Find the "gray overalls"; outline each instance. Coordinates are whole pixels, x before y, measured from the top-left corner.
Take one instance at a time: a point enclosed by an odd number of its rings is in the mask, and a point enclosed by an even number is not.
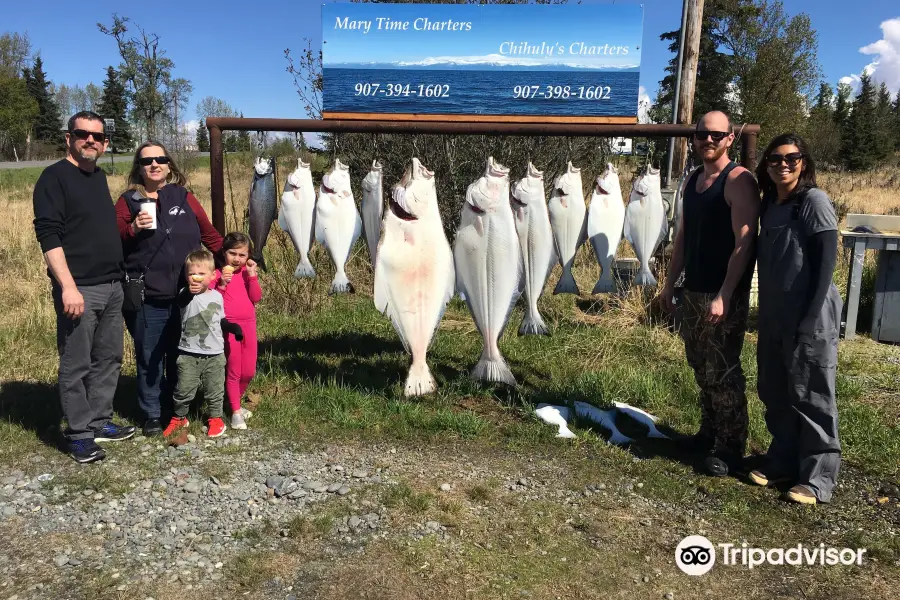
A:
[[[796,483],[808,487],[820,502],[830,501],[840,465],[840,449],[835,391],[838,340],[842,301],[839,293],[832,282],[817,317],[812,335],[798,333],[798,327],[808,303],[813,265],[804,257],[807,238],[819,232],[837,230],[835,211],[826,194],[814,187],[786,204],[769,203],[762,216],[758,244],[759,313],[758,372],[758,394],[766,408],[766,421],[773,438],[767,454],[771,474],[796,476]]]

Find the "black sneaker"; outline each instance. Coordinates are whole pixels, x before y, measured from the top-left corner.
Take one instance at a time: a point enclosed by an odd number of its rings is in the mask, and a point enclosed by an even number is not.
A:
[[[712,454],[706,457],[702,463],[701,470],[704,474],[715,477],[724,477],[730,474],[735,475],[744,472],[743,462],[743,458],[737,454],[721,451]]]
[[[149,419],[144,422],[143,429],[143,435],[147,437],[151,437],[159,435],[163,432],[163,428],[160,419]]]
[[[77,463],[90,463],[104,459],[106,455],[104,450],[95,443],[94,439],[80,439],[70,441],[68,445],[70,455]]]
[[[95,442],[109,442],[125,440],[135,436],[136,428],[132,426],[120,426],[109,420],[100,430],[95,432],[94,439]]]

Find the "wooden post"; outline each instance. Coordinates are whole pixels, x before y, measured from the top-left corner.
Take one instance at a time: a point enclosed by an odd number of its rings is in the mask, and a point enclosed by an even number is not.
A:
[[[211,191],[212,223],[221,235],[225,236],[225,211],[224,188],[223,157],[222,130],[219,126],[208,127],[210,140]]]
[[[741,141],[741,165],[749,170],[755,174],[757,157],[757,144],[758,134],[754,133],[750,133],[744,135]]]
[[[678,92],[679,98],[677,117],[679,124],[691,124],[693,120],[693,108],[702,24],[704,0],[687,0],[686,29],[683,33],[685,40],[680,85]],[[688,149],[688,141],[684,139],[676,139],[674,158],[672,169],[672,173],[681,173],[685,166]]]

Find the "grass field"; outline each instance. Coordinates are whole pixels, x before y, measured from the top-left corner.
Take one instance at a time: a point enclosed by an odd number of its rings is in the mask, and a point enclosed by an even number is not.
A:
[[[388,499],[400,519],[423,522],[432,516],[470,533],[451,549],[424,541],[403,545],[382,541],[371,544],[365,561],[342,560],[327,564],[329,578],[337,583],[321,593],[328,598],[514,597],[508,582],[519,582],[535,598],[663,597],[630,582],[650,566],[661,569],[659,585],[681,598],[701,596],[838,598],[893,597],[900,574],[900,504],[873,501],[880,484],[900,478],[900,348],[861,339],[840,344],[838,398],[845,467],[834,504],[812,510],[781,504],[773,493],[730,480],[699,478],[674,447],[641,439],[628,451],[606,445],[601,433],[580,428],[577,441],[560,441],[531,414],[536,403],[581,400],[605,407],[617,399],[658,415],[667,430],[691,434],[699,424],[698,394],[680,342],[648,293],[634,291],[622,299],[555,297],[548,295],[560,273],[553,272],[540,307],[554,334],[550,338],[516,337],[522,309],[516,308],[500,346],[521,386],[515,389],[472,382],[467,375],[480,353],[481,341],[464,304],[453,299],[429,353],[429,363],[438,383],[439,393],[423,399],[405,399],[401,392],[409,360],[388,320],[375,311],[371,298],[372,276],[362,239],[353,251],[347,273],[359,293],[334,297],[326,295],[334,268],[318,246],[312,256],[319,278],[297,282],[291,275],[297,260],[289,240],[275,225],[266,250],[270,271],[262,276],[259,373],[250,390],[261,398],[252,426],[273,438],[313,448],[322,439],[350,446],[387,442],[421,455],[422,473]],[[56,454],[48,445],[59,422],[54,393],[56,365],[54,319],[48,284],[32,228],[30,196],[35,174],[0,174],[0,367],[0,465],[13,469],[33,454]],[[695,581],[675,570],[671,554],[680,537],[701,528],[722,539],[764,547],[819,544],[869,548],[874,559],[861,568],[726,570]],[[539,464],[557,473],[562,488],[578,490],[595,481],[641,481],[639,495],[655,527],[640,526],[645,515],[632,504],[586,500],[578,507],[515,500],[496,485],[476,485],[439,501],[428,489],[447,465],[471,462],[503,469]],[[297,574],[300,560],[315,561],[315,523],[296,523],[297,543],[279,552],[250,554],[229,567],[252,597],[265,597],[260,587],[266,577]],[[889,212],[900,207],[898,172],[822,176],[821,185],[851,212]],[[763,451],[769,441],[755,389],[755,332],[750,330],[742,359],[748,382],[752,451]],[[232,156],[226,182],[227,228],[240,228],[249,182],[249,164]],[[582,290],[590,290],[600,270],[586,245],[578,255],[576,277]],[[209,174],[195,169],[190,175],[193,191],[209,209]],[[843,253],[835,276],[839,286],[846,287],[846,257]],[[134,378],[128,339],[123,379]],[[122,393],[124,417],[134,414],[128,404],[133,384]],[[124,188],[122,175],[110,176],[113,194]],[[640,428],[625,421],[622,429],[642,439]],[[283,182],[290,164],[283,162],[278,180]]]

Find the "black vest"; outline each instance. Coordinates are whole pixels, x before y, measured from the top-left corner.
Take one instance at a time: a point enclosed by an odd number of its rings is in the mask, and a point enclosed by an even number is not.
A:
[[[184,286],[184,261],[189,253],[201,248],[201,237],[197,218],[187,201],[187,190],[181,186],[168,184],[158,190],[157,209],[157,230],[144,230],[124,245],[126,272],[129,278],[136,278],[145,272],[145,295],[147,299],[166,300],[175,298],[179,288]],[[148,201],[138,192],[125,192],[124,197],[134,218],[140,211],[140,204]]]
[[[714,294],[719,292],[727,274],[729,260],[734,250],[735,242],[731,219],[731,208],[725,200],[725,185],[729,174],[738,164],[731,162],[708,189],[701,193],[696,191],[696,182],[703,169],[698,169],[689,179],[683,196],[685,289],[693,292]],[[751,260],[735,291],[737,293],[748,293],[751,286],[755,261]]]

